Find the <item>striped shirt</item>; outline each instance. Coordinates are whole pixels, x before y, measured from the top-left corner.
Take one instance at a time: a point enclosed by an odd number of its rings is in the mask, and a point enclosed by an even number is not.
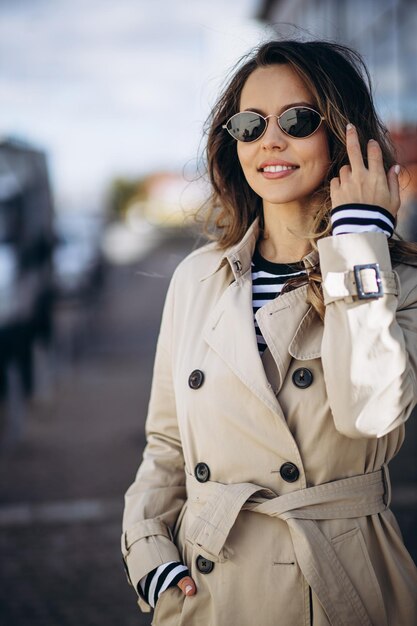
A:
[[[396,218],[387,210],[379,206],[363,204],[345,204],[332,209],[331,213],[332,235],[336,235],[350,233],[356,233],[373,231],[374,232],[384,232],[389,239],[392,235],[396,224]]]
[[[302,261],[295,263],[274,263],[264,259],[256,247],[252,260],[252,280],[253,308],[254,316],[258,309],[279,295],[285,282],[289,279],[307,273]],[[381,207],[362,204],[346,204],[335,208],[331,212],[332,235],[351,233],[368,232],[384,232],[388,238],[392,236],[395,225],[395,219],[391,213]],[[148,573],[138,584],[138,592],[150,606],[154,608],[159,595],[170,586],[174,586],[185,576],[190,575],[187,567],[179,562],[172,561],[162,565]],[[258,346],[260,354],[265,350],[266,344],[255,318],[254,320]]]
[[[306,273],[303,262],[294,263],[290,264],[270,262],[262,257],[257,248],[253,254],[251,271],[252,277],[252,302],[254,317],[259,308],[260,308],[279,295],[285,282],[290,278],[302,275]],[[259,352],[261,355],[266,348],[266,344],[255,317],[254,319],[255,328]]]

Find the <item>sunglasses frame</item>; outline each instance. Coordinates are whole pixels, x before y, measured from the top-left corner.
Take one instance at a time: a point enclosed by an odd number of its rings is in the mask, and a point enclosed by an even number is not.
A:
[[[250,110],[240,111],[229,118],[226,123],[222,125],[222,129],[226,129],[232,138],[243,143],[252,143],[260,139],[265,133],[268,127],[268,121],[270,117],[276,117],[278,126],[284,134],[294,139],[304,139],[310,137],[319,130],[325,118],[318,111],[311,107],[307,106],[294,106],[288,108],[279,115],[271,114],[267,116],[264,116],[259,113]],[[283,129],[280,123],[280,119],[285,113],[295,109],[306,109],[314,112],[320,117],[320,121],[316,129],[311,133],[302,137],[297,137],[289,133]],[[241,140],[236,138],[229,129],[228,126],[231,120],[242,113],[251,113],[260,117],[266,122],[265,127],[261,134],[255,139],[248,141]]]

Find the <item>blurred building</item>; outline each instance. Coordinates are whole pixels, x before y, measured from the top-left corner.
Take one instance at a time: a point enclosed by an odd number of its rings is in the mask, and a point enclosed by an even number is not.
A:
[[[404,188],[398,230],[405,237],[417,241],[417,76],[416,68],[417,50],[417,3],[413,0],[262,0],[257,17],[273,26],[280,38],[323,38],[337,41],[351,46],[363,55],[371,74],[377,107],[384,121],[388,125],[397,148],[399,162],[407,168],[400,181]]]

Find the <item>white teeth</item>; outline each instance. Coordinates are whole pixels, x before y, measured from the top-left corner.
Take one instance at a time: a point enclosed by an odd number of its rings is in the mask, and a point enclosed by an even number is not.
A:
[[[283,171],[296,169],[296,166],[275,165],[270,165],[263,168],[264,173],[265,172],[269,172],[274,173]]]

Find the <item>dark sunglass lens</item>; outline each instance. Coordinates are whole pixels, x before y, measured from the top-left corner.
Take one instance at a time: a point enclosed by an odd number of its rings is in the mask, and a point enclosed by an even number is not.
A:
[[[230,119],[227,125],[227,128],[234,138],[240,141],[247,142],[254,141],[260,137],[264,130],[266,122],[262,117],[254,113],[248,112],[243,112],[236,115]]]
[[[294,137],[301,138],[309,136],[317,130],[320,124],[321,118],[318,112],[305,108],[294,108],[285,112],[280,118],[280,125],[285,132]]]

